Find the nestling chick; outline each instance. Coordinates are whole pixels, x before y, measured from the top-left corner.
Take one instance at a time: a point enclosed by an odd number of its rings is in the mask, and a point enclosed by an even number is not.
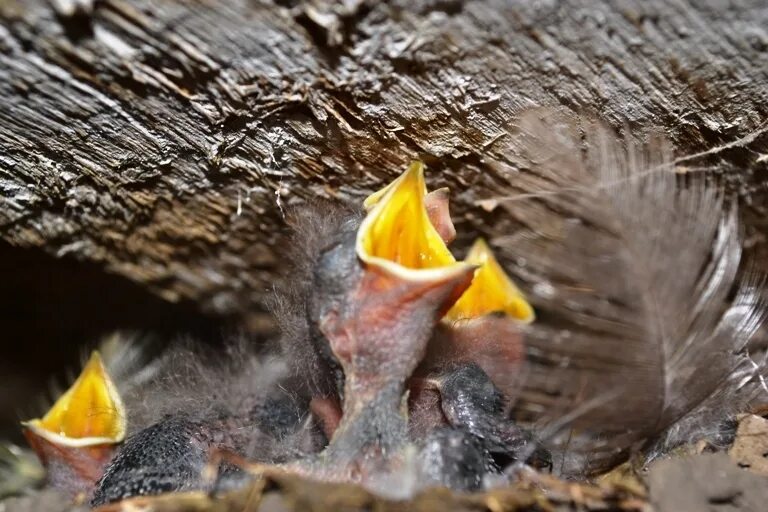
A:
[[[262,354],[242,341],[227,343],[224,353],[207,351],[199,347],[192,348],[174,347],[155,364],[155,378],[146,385],[133,390],[126,398],[126,407],[131,424],[131,433],[118,453],[107,466],[103,476],[95,487],[91,503],[98,505],[134,496],[176,491],[206,489],[214,483],[206,473],[219,455],[229,453],[255,461],[279,463],[302,458],[321,449],[325,442],[321,433],[314,428],[308,414],[308,402],[284,389],[292,386],[285,376],[285,367],[280,357]]]
[[[95,483],[101,476],[105,465],[109,462],[119,443],[123,441],[126,431],[126,418],[125,407],[115,385],[110,378],[98,352],[94,352],[77,380],[56,402],[44,417],[23,422],[25,436],[46,469],[49,484],[74,496],[80,494],[87,496]]]
[[[329,245],[318,250],[317,263],[312,269],[311,286],[307,286],[309,337],[334,375],[340,404],[330,396],[313,399],[314,410],[321,414],[331,441],[318,466],[330,466],[334,472],[324,477],[363,480],[373,471],[385,471],[397,465],[398,454],[409,441],[422,441],[438,423],[414,437],[407,436],[404,393],[417,364],[426,372],[459,361],[473,361],[485,366],[505,384],[510,384],[523,358],[522,343],[515,322],[532,320],[532,311],[512,282],[503,273],[483,242],[476,244],[465,263],[457,263],[444,244],[455,234],[448,212],[448,199],[445,190],[427,193],[421,164],[413,164],[405,174],[364,202],[369,211],[362,223],[354,215],[341,222]],[[486,316],[493,311],[503,312],[502,317]],[[464,293],[473,277],[472,286]],[[453,306],[460,296],[463,301]]]
[[[493,455],[496,462],[502,468],[513,462],[527,462],[535,467],[544,468],[552,466],[551,457],[547,450],[538,443],[530,432],[520,427],[510,420],[505,413],[504,397],[485,372],[478,365],[470,363],[459,366],[431,379],[440,392],[441,408],[450,425],[463,428],[481,440],[488,451]]]
[[[284,365],[278,357],[260,353],[243,342],[229,342],[223,352],[215,352],[199,347],[175,345],[157,360],[126,368],[134,353],[129,340],[123,340],[115,353],[120,359],[115,365],[105,364],[95,352],[79,378],[42,419],[25,422],[27,437],[47,469],[48,481],[52,486],[97,505],[135,496],[182,490],[204,489],[211,484],[204,474],[219,452],[230,452],[250,459],[274,463],[300,458],[317,451],[326,443],[322,434],[314,428],[308,414],[308,403],[282,388],[287,385]],[[114,382],[107,370],[112,365],[118,374]]]
[[[322,458],[336,471],[347,471],[345,478],[360,479],[370,472],[387,468],[390,458],[407,443],[407,420],[403,407],[405,383],[423,357],[434,326],[471,282],[475,267],[455,262],[429,220],[423,201],[424,182],[422,164],[415,164],[388,189],[357,229],[352,223],[337,243],[323,252],[315,269],[315,294],[310,298],[309,317],[318,327],[343,372],[343,416]]]

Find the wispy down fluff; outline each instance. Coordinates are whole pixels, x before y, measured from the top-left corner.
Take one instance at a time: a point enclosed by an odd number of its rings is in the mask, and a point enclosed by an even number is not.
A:
[[[622,140],[599,123],[576,121],[545,109],[522,116],[516,140],[521,173],[509,178],[520,194],[498,199],[500,206],[529,229],[501,243],[508,258],[526,258],[522,277],[533,284],[533,298],[541,319],[526,332],[534,363],[529,381],[528,406],[550,425],[554,439],[582,462],[573,470],[604,468],[636,449],[671,446],[678,441],[693,441],[751,397],[763,367],[749,360],[744,347],[763,320],[765,309],[760,299],[761,282],[748,274],[740,279],[741,246],[738,234],[736,205],[702,175],[676,175],[669,147],[662,138],[651,136],[644,145],[629,137]]]
[[[309,321],[307,307],[314,280],[313,270],[322,252],[338,242],[347,224],[356,225],[361,221],[361,212],[331,201],[318,201],[313,204],[306,204],[289,212],[288,221],[292,230],[292,240],[289,253],[285,255],[290,264],[281,284],[276,289],[270,305],[281,331],[281,346],[290,362],[290,372],[304,380],[312,394],[322,396],[335,394],[335,383],[327,358],[322,353],[329,350],[320,333]]]
[[[143,369],[148,375],[138,383],[125,378],[117,381],[122,388],[131,432],[145,427],[170,414],[184,413],[189,415],[205,417],[213,413],[245,414],[271,394],[282,393],[277,388],[278,381],[285,373],[285,363],[277,358],[260,354],[245,341],[235,340],[215,349],[191,342],[181,342],[172,346]]]
[[[181,417],[203,422],[228,421],[237,437],[240,454],[262,460],[293,458],[304,453],[317,450],[317,436],[309,414],[307,401],[297,395],[288,379],[285,358],[278,354],[266,353],[249,340],[234,338],[215,348],[189,341],[175,343],[151,361],[141,355],[141,347],[133,340],[118,334],[102,345],[106,362],[125,401],[129,436],[168,417]]]

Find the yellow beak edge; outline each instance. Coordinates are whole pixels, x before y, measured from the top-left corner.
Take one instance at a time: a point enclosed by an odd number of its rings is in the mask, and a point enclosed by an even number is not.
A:
[[[79,447],[119,443],[124,439],[126,431],[125,407],[106,369],[98,352],[93,352],[82,372],[75,382],[55,403],[44,417],[23,422],[23,426],[34,434],[60,446]]]
[[[501,312],[522,323],[531,323],[535,318],[535,312],[522,293],[505,272],[496,259],[491,249],[483,239],[477,239],[468,253],[465,261],[479,266],[472,283],[446,315],[446,320],[453,321],[478,317],[497,312]]]
[[[428,193],[424,178],[424,165],[420,162],[413,162],[405,173],[385,187],[367,197],[363,205],[368,214],[358,233],[357,252],[362,261],[371,266],[383,268],[399,276],[414,279],[453,272],[470,265],[477,267],[472,284],[451,308],[444,319],[448,321],[469,319],[500,312],[521,323],[531,323],[535,318],[535,312],[522,293],[499,264],[489,246],[481,239],[476,240],[463,263],[457,262],[446,245],[455,235],[448,211],[448,190],[442,189]]]
[[[371,195],[364,203],[369,212],[358,230],[356,250],[359,258],[369,267],[377,268],[409,281],[445,280],[451,276],[463,274],[474,265],[456,261],[438,232],[432,224],[425,204],[426,188],[424,177],[424,165],[420,162],[413,162],[406,172],[385,188]]]

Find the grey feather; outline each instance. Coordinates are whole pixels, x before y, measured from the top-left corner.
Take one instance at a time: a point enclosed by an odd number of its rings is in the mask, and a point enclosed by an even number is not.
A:
[[[515,156],[522,172],[510,178],[510,185],[520,192],[493,200],[526,228],[499,243],[506,258],[527,262],[517,273],[533,287],[532,299],[541,319],[526,332],[533,363],[524,401],[540,422],[549,422],[553,442],[578,455],[575,470],[599,470],[639,449],[651,452],[683,440],[691,441],[712,427],[713,418],[723,418],[748,399],[765,368],[749,361],[745,347],[765,316],[760,279],[738,277],[742,254],[738,231],[736,205],[702,175],[676,176],[669,144],[653,133],[644,144],[629,135],[622,140],[600,123],[569,118],[550,110],[537,110],[520,118]]]

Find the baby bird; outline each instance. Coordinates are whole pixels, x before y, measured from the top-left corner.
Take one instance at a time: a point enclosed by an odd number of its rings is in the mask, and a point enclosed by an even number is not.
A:
[[[343,479],[364,480],[367,474],[396,465],[399,451],[410,441],[422,442],[432,429],[445,423],[439,421],[413,438],[408,436],[405,391],[417,367],[423,372],[457,361],[474,361],[498,377],[508,390],[523,359],[522,341],[515,323],[532,321],[533,312],[519,291],[503,272],[482,240],[474,246],[465,262],[457,262],[444,244],[456,234],[448,213],[448,194],[443,190],[427,193],[423,178],[423,166],[416,162],[400,178],[365,201],[368,214],[361,223],[351,216],[342,226],[335,242],[319,251],[318,264],[313,268],[308,304],[308,323],[318,328],[312,339],[335,376],[339,401],[332,398],[313,399],[314,410],[322,415],[331,444],[323,454],[321,465],[329,462],[335,473],[342,469]],[[434,448],[437,436],[426,443]],[[495,311],[503,312],[500,316],[488,315]]]
[[[320,255],[314,274],[315,293],[309,300],[309,318],[318,328],[343,374],[342,416],[323,456],[323,464],[346,473],[345,479],[360,480],[373,471],[386,469],[393,456],[407,443],[407,420],[403,403],[406,382],[423,357],[435,325],[472,281],[475,266],[455,262],[429,219],[423,200],[423,165],[416,163],[389,187],[359,226],[349,222],[346,232]]]
[[[49,484],[74,496],[87,496],[95,483],[101,476],[104,468],[125,436],[127,429],[125,407],[115,385],[109,375],[98,352],[94,352],[79,377],[42,418],[23,422],[25,436],[46,469]]]
[[[505,413],[504,397],[485,372],[475,363],[461,365],[430,380],[440,393],[440,403],[442,412],[451,426],[464,429],[480,440],[499,466],[503,468],[513,462],[527,462],[534,467],[543,468],[551,468],[552,464],[551,457],[547,450],[538,443],[530,432],[516,425]]]
[[[216,470],[218,458],[227,453],[271,463],[279,463],[303,457],[322,448],[326,440],[312,425],[308,411],[308,403],[285,389],[292,387],[284,377],[284,364],[276,357],[260,353],[243,342],[229,342],[222,353],[182,344],[172,347],[159,359],[112,379],[97,351],[91,358],[79,378],[42,419],[25,422],[27,438],[46,467],[49,484],[80,501],[88,500],[95,506],[131,497],[176,491],[207,489],[213,484],[208,475],[211,466]],[[117,354],[124,363],[130,356],[129,342],[123,341],[126,347]]]

